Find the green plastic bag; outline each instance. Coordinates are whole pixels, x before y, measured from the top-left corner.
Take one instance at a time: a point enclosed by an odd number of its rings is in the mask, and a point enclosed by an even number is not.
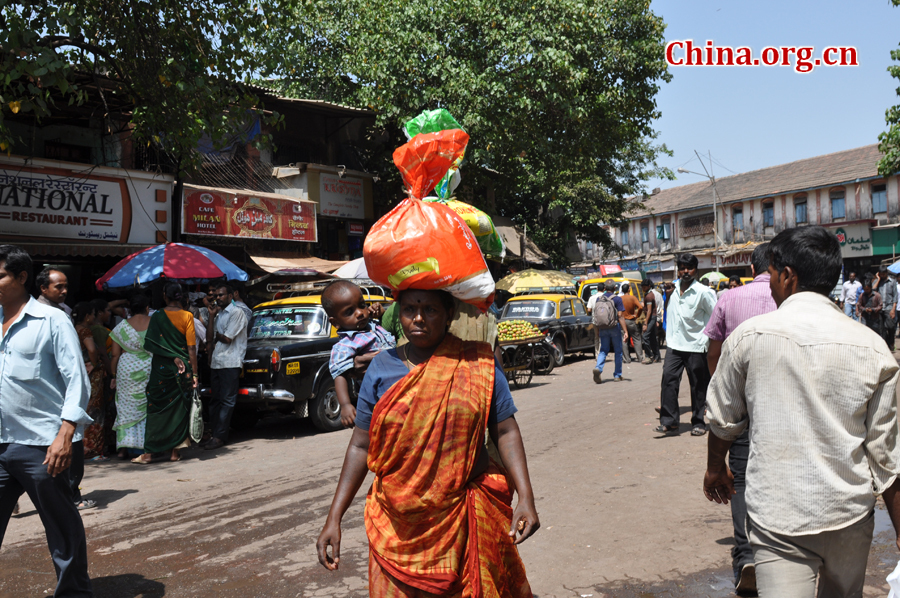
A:
[[[432,133],[450,129],[464,129],[453,117],[447,110],[443,108],[429,111],[424,111],[419,115],[406,123],[404,129],[408,139],[412,139],[416,135],[422,133]]]

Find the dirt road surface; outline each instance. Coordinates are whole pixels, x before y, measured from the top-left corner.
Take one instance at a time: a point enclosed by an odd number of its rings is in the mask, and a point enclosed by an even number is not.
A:
[[[540,598],[585,597],[721,597],[733,595],[729,552],[733,542],[729,509],[706,501],[700,489],[705,463],[706,438],[689,435],[689,414],[684,416],[680,436],[660,438],[655,433],[661,364],[625,366],[625,381],[595,385],[591,379],[592,360],[575,357],[548,377],[536,377],[529,389],[513,390],[543,528],[520,548],[535,596]],[[218,452],[187,449],[181,462],[141,466],[119,461],[87,465],[83,488],[86,498],[97,500],[101,507],[83,512],[96,598],[223,597],[363,597],[367,595],[367,547],[363,524],[363,497],[371,482],[371,474],[344,520],[340,571],[330,573],[317,564],[314,545],[333,495],[350,432],[318,433],[307,421],[265,420]],[[18,597],[51,595],[56,580],[39,518],[27,498],[23,496],[21,514],[12,518],[0,555],[0,597]],[[866,595],[884,597],[889,592],[884,578],[895,565],[899,556],[885,511],[878,510]],[[681,390],[683,410],[690,404],[686,377]]]

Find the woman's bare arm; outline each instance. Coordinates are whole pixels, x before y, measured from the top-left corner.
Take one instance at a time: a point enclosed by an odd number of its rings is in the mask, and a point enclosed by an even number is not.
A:
[[[328,516],[316,544],[319,562],[330,571],[339,569],[341,531],[340,526],[341,520],[363,482],[367,473],[367,459],[369,440],[369,432],[356,427],[353,432],[345,457],[338,484]],[[331,557],[327,551],[329,545],[333,548]]]
[[[94,342],[93,338],[88,337],[81,340],[84,346],[88,353],[90,363],[91,363],[94,368],[98,368],[101,364],[98,351]]]
[[[489,426],[491,436],[496,444],[505,468],[514,483],[518,499],[512,518],[512,526],[509,533],[510,537],[515,537],[518,531],[519,536],[515,541],[516,545],[521,543],[539,529],[540,523],[534,503],[534,498],[528,470],[524,447],[520,431],[515,417],[511,416],[501,422]],[[522,528],[518,529],[521,521]]]

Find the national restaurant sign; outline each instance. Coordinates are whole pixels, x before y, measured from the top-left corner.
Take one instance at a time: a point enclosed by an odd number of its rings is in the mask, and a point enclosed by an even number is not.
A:
[[[313,202],[303,201],[268,193],[255,193],[184,185],[184,214],[182,232],[186,234],[275,239],[295,241],[317,242],[315,206]]]
[[[156,244],[158,233],[167,234],[168,198],[172,188],[172,177],[122,169],[75,164],[51,160],[38,160],[4,156],[0,161],[0,235],[12,235],[52,241],[68,240],[90,242],[135,243]]]

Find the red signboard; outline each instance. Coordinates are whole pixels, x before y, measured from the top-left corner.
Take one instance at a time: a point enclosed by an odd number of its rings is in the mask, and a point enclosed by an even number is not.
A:
[[[364,225],[361,223],[354,223],[352,221],[349,225],[349,235],[364,235]]]
[[[237,194],[224,190],[185,186],[184,213],[182,232],[187,234],[261,238],[311,242],[317,242],[315,206],[310,202],[282,199],[270,194]]]

